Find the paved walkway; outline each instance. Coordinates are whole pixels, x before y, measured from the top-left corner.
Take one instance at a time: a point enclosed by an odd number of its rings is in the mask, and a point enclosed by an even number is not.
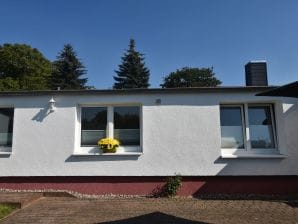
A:
[[[291,202],[252,200],[202,200],[190,198],[182,199],[159,199],[149,198],[115,199],[82,199],[67,197],[42,197],[14,213],[0,222],[4,224],[43,223],[43,224],[58,223],[80,224],[89,223],[107,223],[111,224],[122,223],[126,224],[151,223],[176,223],[180,224],[189,223],[199,224],[214,223],[227,223],[231,224],[248,223],[281,223],[285,224],[290,223],[298,223],[298,210],[297,203]]]
[[[43,195],[43,193],[38,193],[20,192],[17,193],[13,192],[0,192],[0,202],[10,203],[19,205],[19,207],[23,207],[26,206],[37,199],[42,197]]]

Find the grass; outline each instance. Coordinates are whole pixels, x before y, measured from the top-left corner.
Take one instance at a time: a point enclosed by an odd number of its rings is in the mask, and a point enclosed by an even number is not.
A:
[[[9,204],[0,204],[0,219],[4,218],[6,216],[16,209],[17,207],[17,205]]]

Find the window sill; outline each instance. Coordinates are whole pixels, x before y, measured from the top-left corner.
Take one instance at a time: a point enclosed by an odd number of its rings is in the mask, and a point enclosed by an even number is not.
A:
[[[270,158],[275,159],[273,158],[280,159],[288,157],[286,156],[288,155],[280,154],[265,154],[249,153],[241,153],[237,154],[227,153],[222,153],[221,156],[221,158],[227,158],[231,159],[236,158]]]
[[[11,152],[0,152],[0,155],[10,155],[14,153]]]
[[[87,146],[83,147],[80,147],[76,149],[73,153],[74,157],[75,155],[84,156],[94,155],[97,156],[112,156],[117,155],[121,156],[134,155],[141,155],[143,152],[141,147],[139,146],[121,146],[118,148],[116,153],[103,153],[101,149],[100,150],[98,146]]]
[[[142,152],[121,152],[117,153],[73,153],[72,156],[139,156],[143,154]]]
[[[222,148],[221,151],[221,158],[286,158],[287,156],[286,154],[282,154],[280,153],[281,151],[277,149],[260,149],[256,150],[236,149],[230,149]]]
[[[0,146],[0,155],[11,155],[12,153],[12,147],[10,146]]]

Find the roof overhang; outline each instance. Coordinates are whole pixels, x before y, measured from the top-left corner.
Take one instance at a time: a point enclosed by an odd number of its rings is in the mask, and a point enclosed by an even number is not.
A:
[[[298,81],[292,83],[290,83],[283,86],[279,87],[269,90],[256,94],[256,96],[268,96],[285,97],[293,97],[298,98]]]

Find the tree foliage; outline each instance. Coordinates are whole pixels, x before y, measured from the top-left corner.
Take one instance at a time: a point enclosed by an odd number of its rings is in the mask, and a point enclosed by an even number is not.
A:
[[[56,61],[53,62],[53,71],[50,85],[52,89],[56,89],[60,86],[60,89],[85,89],[90,87],[86,86],[87,78],[81,78],[81,76],[85,75],[86,71],[85,67],[81,61],[77,57],[77,55],[73,48],[70,44],[66,44],[63,49],[58,55]]]
[[[50,61],[48,60],[36,49],[24,44],[5,44],[0,46],[0,91],[21,90],[36,90],[49,89],[48,81],[51,74],[52,67]]]
[[[119,66],[119,69],[115,71],[117,75],[113,77],[115,81],[113,88],[115,89],[138,88],[147,88],[150,86],[149,81],[150,72],[148,68],[145,67],[144,58],[143,54],[135,50],[135,42],[132,38],[130,41],[129,48],[122,58],[122,62]]]
[[[216,78],[212,67],[210,68],[196,68],[184,67],[184,68],[176,70],[175,72],[171,72],[168,76],[164,77],[163,85],[162,83],[161,86],[163,88],[170,88],[191,87],[213,87],[217,86],[221,84],[221,81]]]
[[[19,83],[19,81],[15,79],[14,79],[11,77],[7,77],[5,78],[1,78],[0,81],[0,91],[10,91],[21,90]]]

